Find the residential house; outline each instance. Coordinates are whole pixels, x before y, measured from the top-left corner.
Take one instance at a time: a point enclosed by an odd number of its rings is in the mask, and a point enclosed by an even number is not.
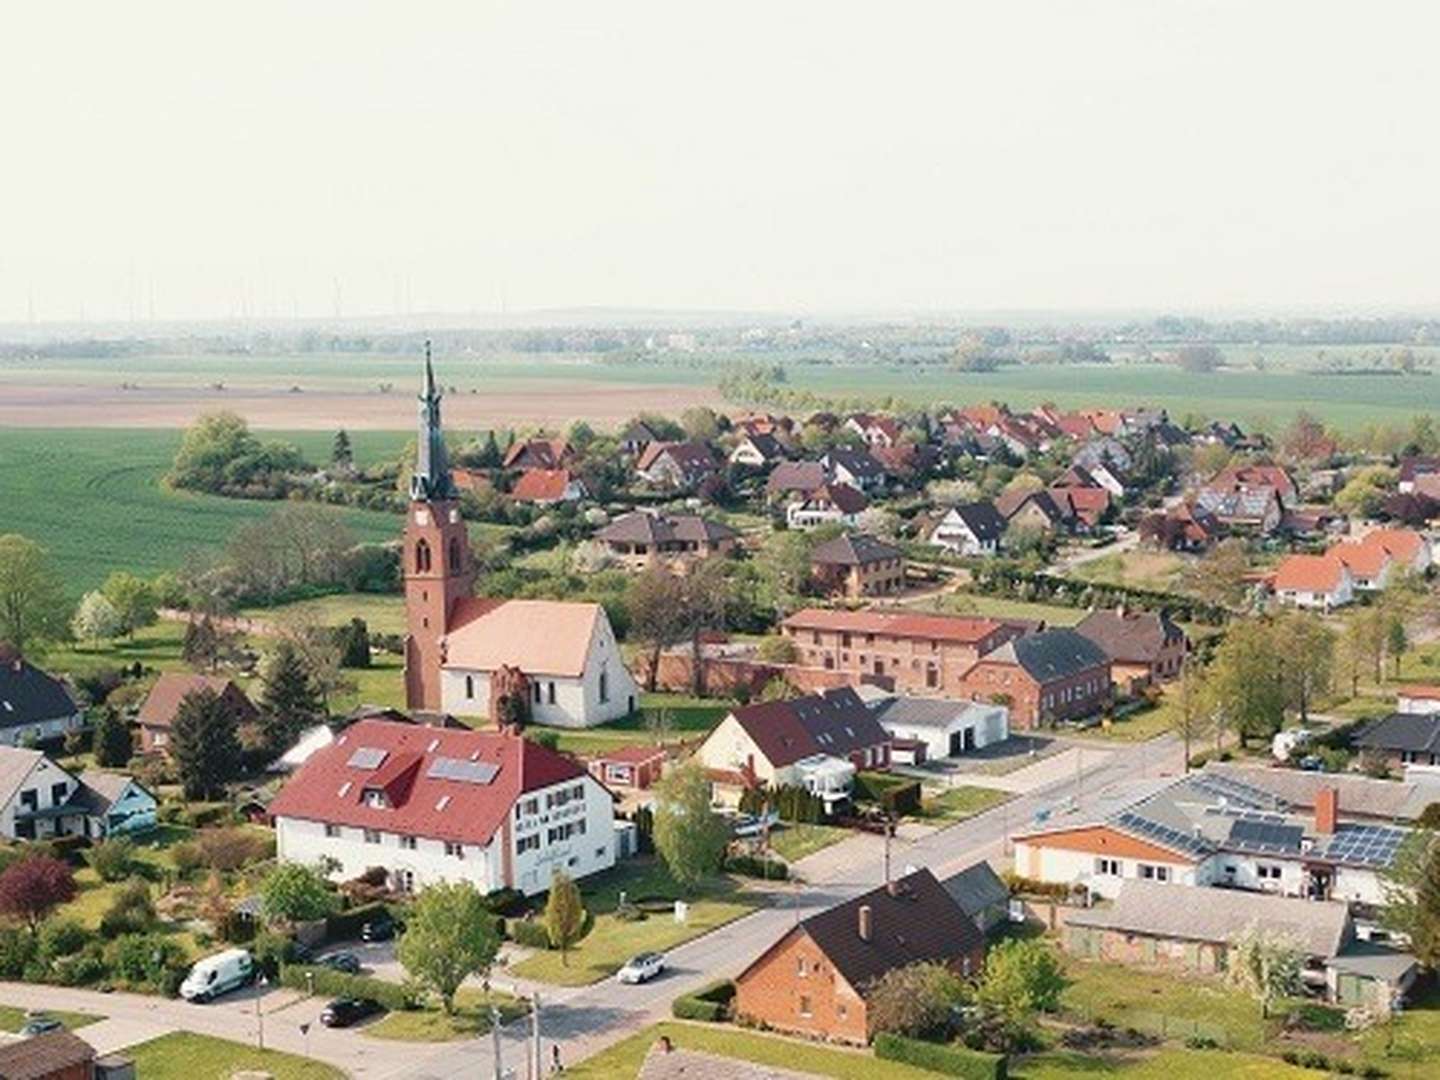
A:
[[[29,840],[70,835],[96,838],[142,831],[155,825],[156,805],[155,797],[128,777],[92,770],[76,776],[38,750],[0,747],[0,835],[9,840]]]
[[[1377,527],[1367,532],[1359,539],[1358,545],[1384,551],[1398,570],[1421,575],[1432,566],[1432,547],[1427,537],[1416,529],[1397,527]]]
[[[1132,694],[1145,686],[1173,679],[1180,674],[1188,647],[1184,631],[1164,613],[1134,611],[1123,607],[1091,611],[1075,628],[1076,632],[1096,643],[1110,659],[1112,680]]]
[[[930,528],[925,538],[927,543],[963,557],[990,557],[998,552],[1007,523],[994,504],[986,501],[952,506],[943,512]]]
[[[532,469],[555,470],[564,468],[571,464],[575,457],[575,451],[563,437],[526,439],[513,443],[505,450],[502,463],[504,469],[528,470]]]
[[[829,484],[825,466],[820,462],[803,461],[787,462],[778,463],[768,475],[766,481],[767,498],[777,500],[795,497],[808,497]]]
[[[575,502],[587,497],[588,493],[583,481],[566,469],[526,469],[517,479],[510,492],[512,500],[540,505],[551,505],[564,502]]]
[[[1127,446],[1116,437],[1103,435],[1089,441],[1076,452],[1071,459],[1072,463],[1086,469],[1094,469],[1104,466],[1113,466],[1121,470],[1128,471],[1133,467],[1133,456]]]
[[[666,752],[663,747],[648,745],[627,745],[604,750],[589,758],[587,764],[589,772],[609,788],[649,789],[661,778],[666,760]]]
[[[1397,688],[1397,712],[1423,715],[1440,713],[1440,686],[1431,685],[1409,684]]]
[[[688,442],[657,442],[649,444],[636,463],[637,473],[647,482],[655,486],[680,491],[693,490],[709,477],[718,473],[720,469],[709,447],[703,442],[692,441]]]
[[[1095,531],[1110,511],[1111,499],[1109,491],[1100,487],[1052,487],[1046,493],[1061,513],[1065,529],[1070,532],[1083,534]]]
[[[735,419],[733,426],[739,432],[750,435],[767,435],[774,436],[783,442],[794,432],[795,424],[787,415],[749,414]]]
[[[854,600],[875,596],[891,595],[903,591],[905,580],[905,562],[903,552],[894,545],[864,533],[848,533],[815,546],[811,554],[812,573],[826,593]]]
[[[935,449],[927,445],[906,442],[890,447],[879,446],[871,448],[871,455],[880,463],[889,479],[901,484],[914,482],[928,473],[938,464],[939,456]]]
[[[1142,539],[1163,550],[1186,551],[1192,552],[1203,550],[1220,538],[1223,528],[1213,515],[1191,503],[1182,503],[1172,509],[1147,515],[1139,524],[1138,531]]]
[[[1354,599],[1354,584],[1350,570],[1345,561],[1332,553],[1321,555],[1297,554],[1287,555],[1275,568],[1271,581],[1271,586],[1278,602],[1292,606],[1328,611],[1349,604]]]
[[[1340,542],[1330,547],[1324,558],[1333,558],[1342,563],[1348,571],[1352,589],[1356,592],[1378,592],[1383,590],[1389,582],[1394,561],[1383,545],[1352,542]]]
[[[440,663],[440,709],[453,715],[497,718],[501,710],[500,698],[513,693],[526,694],[529,715],[535,722],[565,728],[589,727],[629,715],[636,707],[639,689],[625,665],[604,607],[594,603],[524,599],[502,600],[468,597],[455,606],[443,640],[444,649]]]
[[[899,695],[866,686],[857,691],[867,700],[874,715],[892,739],[894,756],[901,764],[915,764],[963,756],[1004,741],[1009,736],[1008,711],[1004,706],[968,701]]]
[[[726,524],[697,515],[672,515],[642,511],[635,511],[619,517],[596,532],[595,539],[606,546],[610,553],[628,569],[638,572],[656,564],[678,569],[693,561],[719,555],[728,555],[735,549],[740,534]]]
[[[128,1080],[134,1080],[136,1075],[133,1063],[117,1055],[99,1059],[93,1046],[78,1035],[63,1028],[28,1037],[16,1038],[0,1045],[0,1076],[8,1080]]]
[[[1009,705],[1011,726],[1031,731],[1038,726],[1091,717],[1110,705],[1113,694],[1109,658],[1097,644],[1070,628],[1052,628],[1012,639],[981,658],[962,678],[962,685],[971,698]]]
[[[1284,517],[1284,507],[1280,494],[1270,485],[1224,487],[1213,483],[1200,489],[1195,496],[1195,505],[1229,530],[1268,535],[1278,529]]]
[[[757,469],[767,468],[783,460],[786,456],[784,447],[773,434],[756,433],[743,435],[729,455],[729,463],[733,465],[741,465]]]
[[[1123,500],[1126,494],[1126,487],[1121,469],[1102,460],[1089,467],[1078,465],[1073,465],[1053,483],[1052,488],[1101,488],[1107,491],[1114,499]]]
[[[1408,494],[1416,491],[1418,478],[1429,475],[1440,474],[1440,457],[1426,456],[1407,456],[1400,459],[1397,489],[1401,494]]]
[[[170,732],[182,702],[191,694],[206,691],[213,692],[230,712],[238,726],[252,724],[259,719],[259,711],[242,689],[229,677],[185,672],[166,672],[160,676],[149,692],[138,713],[137,720],[140,730],[141,753],[169,752]]]
[[[940,881],[941,885],[954,901],[984,935],[1009,919],[1010,890],[988,862],[980,861]]]
[[[658,441],[658,435],[649,425],[642,421],[636,420],[628,424],[620,433],[619,442],[622,452],[631,456],[640,456],[649,444]]]
[[[14,746],[57,739],[84,726],[84,713],[63,682],[31,664],[4,643],[0,643],[0,746]]]
[[[555,869],[577,880],[614,866],[616,841],[612,794],[575,759],[543,746],[513,728],[497,731],[442,729],[365,719],[347,729],[332,745],[317,752],[294,774],[271,804],[280,861],[333,867],[332,878],[347,881],[379,866],[385,870],[391,887],[410,892],[438,882],[468,882],[484,894],[510,887],[531,896],[548,888]]]
[[[862,413],[856,413],[847,418],[844,429],[859,436],[870,448],[892,448],[900,443],[901,427],[894,418],[882,415]]]
[[[920,613],[900,609],[849,611],[808,607],[789,616],[782,623],[781,632],[794,643],[801,665],[848,673],[854,682],[881,680],[896,690],[964,697],[963,675],[983,656],[1012,639],[1036,629],[1039,624],[974,616]]]
[[[1354,738],[1354,746],[1368,757],[1373,756],[1383,761],[1391,769],[1403,774],[1412,766],[1433,767],[1440,766],[1440,713],[1433,711],[1414,713],[1402,709],[1370,723]]]
[[[869,502],[863,493],[845,484],[827,484],[808,494],[794,493],[785,507],[787,527],[797,530],[808,530],[824,525],[837,524],[850,527],[856,526],[863,511],[868,508]]]
[[[994,500],[995,509],[1005,519],[1007,529],[1012,528],[1052,533],[1065,532],[1073,519],[1070,513],[1060,507],[1047,490],[1027,489],[1014,489],[1003,493]]]
[[[891,970],[923,962],[944,964],[963,977],[980,972],[984,957],[984,936],[926,867],[883,886],[799,921],[736,978],[735,1014],[742,1022],[788,1033],[864,1045],[873,1033],[865,1002],[873,984]]]
[[[1289,474],[1282,466],[1247,463],[1229,466],[1213,477],[1207,486],[1219,490],[1238,490],[1268,487],[1275,491],[1283,507],[1287,509],[1296,505],[1299,500],[1298,489]]]
[[[844,483],[868,494],[883,490],[887,477],[885,467],[866,450],[836,448],[827,452],[820,460],[827,481]]]
[[[823,800],[828,811],[848,800],[857,771],[890,768],[890,737],[852,688],[843,687],[799,698],[758,703],[734,709],[709,733],[696,752],[696,757],[710,774],[717,802],[737,802],[743,788],[759,786],[802,786]]]

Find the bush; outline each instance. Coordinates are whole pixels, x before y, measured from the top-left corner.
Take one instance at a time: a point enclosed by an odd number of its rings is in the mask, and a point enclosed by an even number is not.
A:
[[[115,882],[123,880],[128,874],[134,850],[134,842],[126,837],[118,837],[101,841],[92,848],[88,857],[89,864],[105,882]]]
[[[515,889],[506,887],[492,892],[483,897],[486,908],[497,915],[514,916],[521,915],[530,908],[529,902],[523,893]]]
[[[112,941],[105,951],[105,959],[116,976],[133,985],[148,987],[170,996],[174,996],[190,967],[185,951],[175,942],[160,934],[124,934]]]
[[[512,940],[525,947],[546,950],[551,948],[550,938],[544,923],[539,920],[528,919],[526,920],[512,920],[509,924],[509,933]]]
[[[106,980],[110,974],[110,969],[105,960],[103,946],[99,941],[92,941],[79,951],[59,958],[53,964],[54,980],[65,986],[89,986]]]
[[[781,860],[773,858],[768,860],[748,854],[727,856],[722,868],[727,872],[749,877],[776,880],[787,880],[789,875],[789,867]]]
[[[672,1015],[678,1019],[721,1022],[729,1019],[736,990],[735,984],[728,980],[723,980],[693,993],[677,997],[672,1003]]]
[[[83,865],[83,851],[90,847],[91,842],[88,838],[78,835],[67,835],[54,838],[45,842],[46,848],[56,858],[78,868]],[[33,850],[35,845],[31,844]]]
[[[262,932],[254,935],[250,948],[258,970],[268,979],[273,980],[280,976],[283,967],[295,960],[296,942],[289,935],[271,932]]]
[[[375,902],[332,914],[326,917],[326,939],[332,941],[357,939],[364,924],[389,914],[389,908],[383,903]]]
[[[857,800],[877,803],[889,813],[899,816],[919,813],[921,805],[921,786],[919,781],[883,773],[861,772],[856,775],[854,786],[854,795]]]
[[[38,949],[41,958],[53,962],[80,951],[94,940],[94,934],[76,921],[69,919],[52,919],[42,926],[39,934]]]
[[[100,925],[101,933],[108,938],[124,934],[136,934],[149,929],[156,921],[156,913],[148,884],[141,879],[132,878],[118,891],[109,908],[102,917]]]
[[[1336,1032],[1345,1030],[1345,1014],[1344,1010],[1313,1002],[1302,1002],[1292,1009],[1286,1021],[1290,1027],[1306,1031],[1323,1032]]]
[[[20,978],[28,966],[35,960],[37,953],[37,939],[22,927],[0,927],[0,976],[11,979]]]
[[[179,876],[185,877],[207,864],[205,854],[198,843],[193,841],[184,841],[173,846],[170,850],[170,856]]]
[[[345,974],[326,967],[289,964],[280,969],[280,982],[284,986],[329,997],[361,997],[372,998],[388,1009],[395,1011],[415,1010],[420,1005],[420,994],[414,987],[366,976]]]
[[[198,843],[207,865],[216,870],[223,872],[234,871],[250,863],[263,860],[273,852],[273,839],[239,827],[225,828],[206,828],[199,834]]]
[[[924,1042],[882,1032],[873,1039],[876,1058],[900,1062],[945,1075],[963,1077],[969,1080],[1007,1080],[1007,1056],[980,1052],[954,1046]]]

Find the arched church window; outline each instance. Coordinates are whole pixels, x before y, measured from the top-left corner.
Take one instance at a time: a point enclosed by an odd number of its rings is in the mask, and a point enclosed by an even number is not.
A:
[[[461,547],[458,538],[452,537],[449,542],[448,571],[454,574],[462,570],[462,558]]]
[[[427,540],[421,539],[417,543],[415,550],[415,568],[417,572],[425,572],[431,570],[431,551]]]

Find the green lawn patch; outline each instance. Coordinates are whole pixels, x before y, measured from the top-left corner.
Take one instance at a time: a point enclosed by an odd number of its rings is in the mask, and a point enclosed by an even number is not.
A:
[[[1001,618],[1041,620],[1053,626],[1072,626],[1085,614],[1082,609],[996,597],[963,591],[945,594],[922,606],[947,613],[980,615]]]
[[[570,952],[566,964],[559,951],[540,951],[509,969],[517,976],[559,985],[573,986],[589,984],[614,974],[630,957],[643,951],[665,951],[749,913],[765,902],[763,895],[742,892],[735,881],[729,877],[712,880],[687,899],[690,905],[687,923],[675,923],[669,902],[683,895],[659,859],[634,860],[580,884],[587,908],[595,915],[593,928]],[[622,891],[634,904],[654,900],[656,908],[640,921],[622,921],[614,915]]]
[[[447,1016],[437,1008],[389,1012],[382,1018],[364,1027],[366,1036],[399,1041],[438,1042],[472,1038],[489,1033],[492,1027],[492,1005],[500,1011],[502,1026],[528,1013],[528,1006],[511,995],[496,991],[489,994],[463,987],[457,995],[454,1012]]]
[[[67,1029],[75,1030],[100,1021],[103,1017],[86,1013],[61,1010],[37,1010],[60,1021]],[[12,1033],[19,1032],[27,1020],[26,1009],[8,1005],[0,1005],[0,1031]]]
[[[775,827],[770,834],[770,846],[775,853],[788,862],[793,863],[836,843],[853,834],[847,829],[819,824],[796,823]]]
[[[935,795],[925,794],[922,798],[921,818],[952,822],[964,820],[1000,804],[1013,797],[1011,793],[991,788],[963,785],[949,788]]]
[[[260,1050],[240,1043],[187,1032],[176,1032],[140,1044],[124,1051],[135,1061],[137,1075],[145,1080],[227,1080],[235,1072],[241,1070],[259,1070],[271,1074],[275,1080],[343,1080],[345,1074],[332,1066],[297,1055],[273,1050]]]
[[[1084,731],[1085,737],[1094,737],[1123,742],[1142,742],[1174,730],[1179,705],[1177,688],[1172,685],[1165,687],[1162,697],[1155,705],[1144,705],[1125,715]]]
[[[600,730],[649,733],[649,721],[652,716],[663,711],[668,713],[672,733],[677,736],[707,733],[736,706],[736,702],[723,698],[699,698],[688,695],[667,693],[646,693],[641,696],[639,709],[636,714],[604,725]]]
[[[1251,1054],[1169,1048],[1153,1055],[1128,1057],[1104,1057],[1061,1051],[1039,1054],[1012,1061],[1009,1073],[1012,1080],[1078,1080],[1082,1078],[1117,1076],[1133,1080],[1315,1080],[1328,1074],[1289,1065],[1274,1058]]]
[[[252,607],[241,610],[241,615],[265,622],[279,622],[289,618],[311,619],[325,625],[335,626],[347,623],[355,616],[364,619],[370,632],[402,634],[406,632],[404,598],[399,594],[343,593],[309,599],[272,607]]]

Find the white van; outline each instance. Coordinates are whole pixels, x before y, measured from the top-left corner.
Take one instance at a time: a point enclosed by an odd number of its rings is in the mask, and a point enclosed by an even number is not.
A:
[[[179,994],[185,1000],[198,1003],[205,1003],[222,994],[251,982],[255,973],[254,959],[247,949],[235,948],[218,953],[196,962],[179,988]]]

